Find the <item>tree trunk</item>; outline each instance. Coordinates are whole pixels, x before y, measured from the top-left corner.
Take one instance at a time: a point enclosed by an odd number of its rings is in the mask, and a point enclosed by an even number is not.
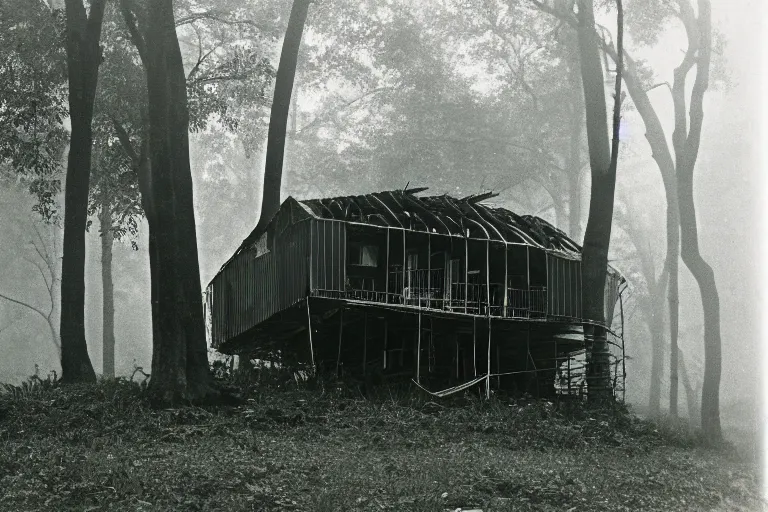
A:
[[[658,307],[654,304],[647,322],[651,334],[652,362],[650,380],[649,405],[649,416],[654,417],[659,417],[661,413],[661,385],[663,370],[664,354],[663,315],[660,319],[659,317],[663,312],[663,307]],[[653,297],[649,300],[654,301],[663,299],[661,297]]]
[[[59,358],[61,358],[61,351],[59,330],[61,318],[60,308],[61,290],[61,283],[59,263],[59,256],[58,227],[52,225],[52,244],[51,253],[48,255],[46,263],[50,271],[51,277],[50,295],[51,307],[47,320],[54,344],[56,346]]]
[[[92,118],[101,52],[99,44],[104,9],[106,0],[94,0],[90,6],[90,16],[86,15],[82,0],[66,0],[67,63],[69,86],[69,111],[71,122],[71,133],[66,176],[63,253],[61,277],[61,322],[60,326],[62,378],[63,382],[95,381],[95,373],[88,355],[85,333],[84,307],[85,295],[84,273],[85,259],[85,232],[87,217],[92,141]]]
[[[586,124],[591,173],[591,187],[589,215],[584,238],[582,258],[582,280],[585,318],[591,322],[583,327],[590,354],[587,375],[587,382],[590,400],[603,401],[611,395],[610,381],[609,354],[606,335],[604,296],[608,252],[612,225],[618,144],[618,129],[620,78],[621,63],[617,67],[616,94],[614,109],[613,148],[609,145],[603,73],[595,31],[595,24],[592,0],[579,0],[578,17],[578,37],[582,80],[586,110]],[[619,47],[621,49],[623,14],[619,1]]]
[[[103,316],[102,320],[103,330],[103,355],[102,376],[109,379],[115,378],[115,352],[114,315],[114,293],[112,275],[113,243],[112,226],[112,216],[108,197],[105,193],[101,206],[100,220],[101,228],[101,271],[103,292],[102,297],[102,306]]]
[[[675,418],[678,414],[678,391],[679,387],[678,368],[679,308],[679,251],[680,247],[679,236],[679,215],[678,202],[676,196],[676,187],[672,188],[665,186],[667,201],[667,249],[667,264],[669,271],[669,279],[667,293],[667,300],[669,312],[670,347],[670,391],[669,395],[670,403],[670,415]]]
[[[680,217],[681,255],[683,261],[698,284],[702,301],[704,320],[704,349],[705,359],[701,406],[701,423],[706,437],[713,442],[722,439],[719,409],[719,391],[722,367],[719,296],[713,270],[700,254],[693,188],[694,171],[699,149],[703,118],[703,97],[708,88],[711,52],[711,9],[709,0],[698,0],[698,18],[694,14],[692,6],[685,2],[681,2],[681,17],[684,22],[688,39],[688,50],[682,64],[674,70],[673,101],[675,109],[675,130],[673,140],[676,155],[677,189]],[[689,110],[690,128],[686,130],[685,77],[694,64],[697,68],[696,76],[691,93]]]
[[[577,240],[581,237],[581,170],[582,166],[581,157],[581,148],[584,119],[583,112],[584,107],[581,93],[578,63],[578,55],[576,55],[569,74],[572,89],[571,108],[571,122],[568,160],[567,164],[569,193],[569,234],[572,239]]]
[[[294,0],[286,31],[275,81],[275,86],[269,126],[262,194],[261,213],[255,231],[262,232],[280,207],[284,152],[289,111],[299,49],[310,0]]]
[[[643,120],[646,131],[645,135],[652,150],[652,155],[658,166],[665,190],[666,206],[666,256],[665,265],[669,272],[667,294],[671,351],[670,358],[670,414],[677,415],[678,375],[677,353],[679,325],[679,291],[680,223],[676,175],[676,165],[673,160],[663,127],[645,89],[636,74],[634,61],[625,55],[624,58],[627,62],[627,71],[624,75],[627,89],[638,112]],[[618,58],[617,49],[603,43],[604,50],[609,53],[615,62]]]
[[[170,403],[186,400],[200,400],[213,393],[208,366],[193,203],[193,194],[189,154],[186,79],[177,37],[171,0],[158,0],[150,4],[143,46],[146,70],[149,112],[149,146],[150,160],[142,192],[152,212],[148,216],[150,227],[150,259],[152,279],[153,311],[153,346],[152,375],[149,386],[150,391],[159,401]]]
[[[687,369],[684,354],[681,349],[679,352],[680,372],[682,376],[684,389],[685,388],[689,427],[694,428],[699,425],[699,420],[700,410],[697,401],[697,391],[694,387]]]

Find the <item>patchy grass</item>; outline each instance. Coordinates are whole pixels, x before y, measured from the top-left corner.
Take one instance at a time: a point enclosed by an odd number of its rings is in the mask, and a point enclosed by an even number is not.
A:
[[[706,448],[697,436],[679,428],[657,425],[635,419],[620,409],[598,412],[576,404],[527,403],[502,399],[483,401],[469,396],[437,403],[409,395],[384,393],[365,399],[343,390],[284,389],[269,385],[253,388],[244,406],[151,410],[138,386],[121,380],[88,386],[35,385],[0,395],[0,510],[203,510],[207,511],[286,510],[338,511],[349,510],[437,511],[478,508],[486,511],[761,510],[756,469],[726,447]]]

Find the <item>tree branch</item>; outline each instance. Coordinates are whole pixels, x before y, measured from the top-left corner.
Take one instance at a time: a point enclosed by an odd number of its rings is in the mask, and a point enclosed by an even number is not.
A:
[[[211,10],[200,13],[196,13],[186,16],[177,18],[175,25],[177,28],[181,26],[194,23],[201,20],[209,20],[228,25],[244,25],[251,26],[258,29],[263,32],[268,32],[270,28],[266,25],[258,23],[252,20],[236,20],[226,17],[226,13],[214,10]]]
[[[319,115],[300,129],[298,130],[297,135],[301,136],[304,132],[328,117],[333,114],[337,114],[341,111],[366,98],[386,90],[396,90],[398,86],[382,86],[373,89],[362,94],[351,100],[347,101],[338,107],[334,107],[333,112],[328,112]]]
[[[31,305],[24,302],[5,295],[0,292],[0,298],[1,298],[16,304],[27,308],[35,312],[47,321],[49,320],[49,316],[39,309]]]
[[[132,0],[120,0],[120,8],[129,33],[132,41],[136,47],[142,62],[146,68],[147,60],[147,50],[145,41],[138,28],[136,22],[136,17],[134,11],[135,6]]]
[[[24,260],[34,265],[38,270],[48,290],[48,291],[50,295],[51,291],[52,283],[49,283],[49,281],[41,267],[39,263],[29,258],[25,257],[24,256]]]
[[[711,8],[709,0],[699,0],[698,35],[699,35],[697,67],[696,76],[691,94],[689,114],[690,120],[690,128],[686,144],[686,152],[685,171],[692,174],[699,148],[703,121],[703,97],[709,85],[710,62],[711,58]]]
[[[616,0],[618,13],[617,14],[617,48],[618,58],[616,71],[614,99],[613,122],[613,134],[611,153],[611,165],[615,173],[618,161],[620,124],[621,116],[621,91],[623,64],[623,22],[623,5],[622,0]]]
[[[121,145],[128,155],[134,166],[138,167],[140,161],[140,157],[136,152],[130,139],[130,136],[122,125],[114,116],[109,116],[118,139]]]
[[[39,241],[45,254],[44,256],[40,253],[39,249],[36,243],[33,244],[36,250],[41,257],[46,263],[46,264],[51,272],[51,268],[54,264],[47,249],[46,245],[39,230],[36,222],[33,222],[32,225],[37,235]]]
[[[107,0],[92,0],[90,4],[90,11],[87,23],[87,32],[92,41],[99,42],[104,14]]]

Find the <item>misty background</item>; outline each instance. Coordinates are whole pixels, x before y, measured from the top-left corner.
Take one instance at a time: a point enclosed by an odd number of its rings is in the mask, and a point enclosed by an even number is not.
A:
[[[537,180],[515,178],[518,169],[508,154],[492,158],[492,146],[466,148],[454,140],[436,147],[435,132],[468,141],[473,122],[503,134],[508,120],[502,94],[518,99],[520,93],[507,90],[499,70],[487,63],[476,47],[483,38],[483,30],[446,40],[439,23],[457,23],[458,13],[440,13],[429,30],[427,8],[414,8],[410,23],[377,15],[384,33],[377,35],[392,52],[335,46],[333,41],[356,41],[342,25],[371,12],[346,13],[350,19],[322,20],[322,9],[333,10],[333,1],[311,7],[308,33],[302,45],[286,154],[283,195],[304,199],[416,186],[430,186],[430,193],[469,194],[491,189],[501,194],[489,202],[523,214],[537,214],[568,232],[569,226]],[[703,134],[695,175],[695,197],[702,254],[714,269],[721,300],[723,364],[721,395],[723,428],[757,430],[760,388],[759,242],[755,220],[759,215],[760,83],[758,70],[761,24],[757,1],[712,0],[712,20],[725,39],[722,56],[724,81],[712,86],[705,96]],[[41,377],[60,368],[46,318],[51,306],[49,288],[38,266],[40,248],[60,249],[61,230],[43,223],[32,209],[36,200],[20,185],[9,183],[0,189],[0,291],[39,310],[0,299],[0,382],[19,383],[38,371]],[[202,283],[204,288],[258,221],[269,101],[262,112],[252,108],[234,134],[211,126],[190,136]],[[130,375],[136,366],[150,367],[152,345],[146,222],[140,223],[135,251],[129,241],[115,242],[113,265],[117,375]],[[658,271],[664,259],[665,198],[659,172],[652,158],[641,119],[630,107],[624,110],[616,197],[618,208],[634,214],[646,234]],[[610,261],[629,278],[630,292],[625,301],[627,369],[626,400],[641,410],[648,402],[651,349],[648,330],[636,308],[636,294],[643,293],[632,243],[615,221]],[[94,216],[87,238],[86,291],[86,330],[90,357],[99,374],[102,360],[101,255],[98,219]],[[703,371],[702,311],[698,288],[683,264],[680,268],[680,346],[688,359],[691,378],[700,384]],[[681,26],[670,25],[652,48],[628,47],[654,70],[656,82],[669,81],[686,45]],[[649,93],[669,137],[673,128],[672,100],[666,87],[659,87]],[[259,48],[276,67],[281,38],[265,37]],[[581,183],[581,239],[588,209],[589,172],[584,168]],[[667,408],[668,360],[666,356],[661,407]],[[197,51],[191,36],[181,49],[193,60]],[[556,126],[558,115],[525,122]],[[286,21],[276,16],[270,20],[279,34]],[[433,139],[422,144],[413,134],[423,132]],[[608,27],[616,27],[611,16],[598,20]],[[274,1],[276,12],[287,12],[281,1]],[[397,76],[400,85],[389,81],[387,71]],[[541,82],[566,80],[556,74]],[[681,415],[687,414],[681,397]],[[386,26],[397,28],[387,35]]]

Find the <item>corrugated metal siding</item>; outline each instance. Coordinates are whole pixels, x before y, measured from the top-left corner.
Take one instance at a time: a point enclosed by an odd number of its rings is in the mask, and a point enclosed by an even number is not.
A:
[[[547,253],[547,273],[548,315],[559,317],[580,318],[582,313],[581,296],[581,261],[563,258]]]
[[[288,227],[277,236],[270,252],[255,258],[253,250],[245,250],[229,263],[208,287],[211,319],[211,342],[214,347],[242,333],[306,296],[308,287],[308,266],[310,223],[305,221]]]
[[[346,225],[341,222],[318,220],[311,220],[311,227],[311,281],[310,286],[312,290],[324,290],[341,291],[345,290],[346,272]]]

